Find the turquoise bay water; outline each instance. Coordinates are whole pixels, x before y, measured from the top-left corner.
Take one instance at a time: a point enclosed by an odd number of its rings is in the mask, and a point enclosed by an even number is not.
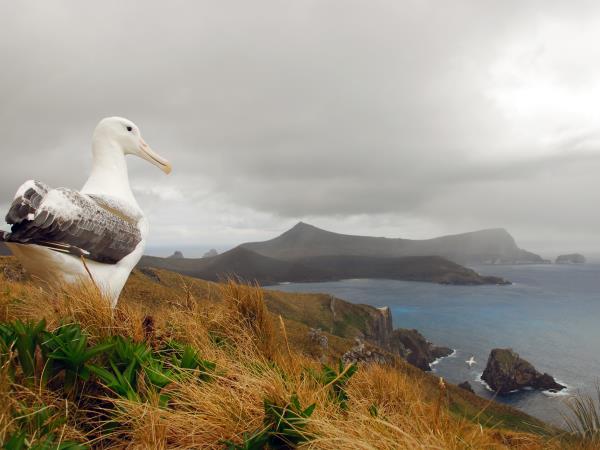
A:
[[[518,392],[497,399],[554,424],[561,425],[565,398],[578,392],[591,393],[600,377],[600,264],[574,265],[481,266],[473,268],[483,274],[501,276],[513,282],[512,286],[445,286],[429,283],[362,279],[320,283],[296,283],[270,287],[283,291],[306,292],[325,292],[355,303],[391,307],[395,327],[415,328],[421,331],[429,341],[457,349],[453,356],[442,359],[433,366],[436,373],[456,383],[468,380],[478,394],[487,397],[492,395],[479,380],[491,348],[511,347],[542,372],[548,372],[570,389],[560,394],[531,391]],[[464,363],[471,355],[478,363],[470,368]]]

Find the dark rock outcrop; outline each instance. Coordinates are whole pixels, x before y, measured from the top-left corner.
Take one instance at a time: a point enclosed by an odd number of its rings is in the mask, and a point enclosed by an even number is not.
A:
[[[328,338],[326,334],[319,328],[310,328],[309,333],[309,339],[312,344],[317,346],[324,350],[328,349]]]
[[[142,268],[138,270],[144,275],[150,279],[155,282],[160,283],[161,281],[160,277],[156,270],[155,270],[151,268]]]
[[[571,254],[567,254],[558,256],[555,261],[556,264],[581,264],[586,263],[586,259],[584,255],[578,253],[575,253]]]
[[[458,388],[459,387],[472,393],[474,393],[474,391],[471,385],[468,381],[461,382],[463,383],[458,384]]]
[[[541,390],[558,391],[566,387],[556,382],[553,377],[546,373],[541,373],[536,370],[531,363],[523,359],[515,352],[511,349],[493,349],[490,354],[486,367],[481,377],[488,385],[493,390],[503,395],[519,389],[530,388]]]
[[[170,259],[184,259],[184,256],[182,252],[178,250],[176,250],[173,254],[168,257]]]
[[[367,344],[358,339],[356,339],[356,345],[351,349],[342,355],[342,361],[346,364],[356,363],[361,364],[368,364],[372,363],[383,364],[390,364],[393,362],[393,358],[389,354],[382,352],[379,348]]]
[[[204,258],[208,258],[216,256],[219,254],[217,250],[213,248],[208,251],[204,253],[202,257]]]
[[[391,350],[403,357],[411,364],[425,371],[431,370],[430,364],[438,358],[449,356],[453,350],[447,347],[436,346],[427,340],[421,333],[414,329],[397,329],[392,331],[389,345]]]

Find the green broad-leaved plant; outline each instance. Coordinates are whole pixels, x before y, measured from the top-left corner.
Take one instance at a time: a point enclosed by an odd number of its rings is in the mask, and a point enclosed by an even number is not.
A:
[[[42,345],[42,350],[48,360],[46,371],[53,377],[64,370],[64,391],[71,392],[75,386],[79,378],[84,381],[88,381],[90,373],[89,369],[86,365],[91,359],[111,349],[115,343],[111,342],[104,342],[94,346],[88,346],[88,337],[79,324],[68,324],[57,328],[54,332],[46,334],[46,338]]]

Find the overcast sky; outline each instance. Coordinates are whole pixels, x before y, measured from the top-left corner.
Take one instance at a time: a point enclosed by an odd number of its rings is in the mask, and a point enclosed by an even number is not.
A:
[[[561,251],[600,251],[600,3],[531,1],[256,1],[171,1],[33,2],[0,0],[0,206],[5,210],[19,184],[32,177],[53,185],[81,188],[90,166],[90,136],[97,122],[104,116],[120,115],[135,121],[149,145],[172,162],[174,169],[169,178],[143,160],[129,160],[132,186],[151,223],[150,248],[216,247],[221,250],[243,241],[269,239],[301,220],[335,231],[395,237],[421,238],[491,227],[506,227],[522,247],[550,256]]]

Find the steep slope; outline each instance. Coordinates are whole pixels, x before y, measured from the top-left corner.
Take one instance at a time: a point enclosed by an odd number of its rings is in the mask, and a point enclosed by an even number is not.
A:
[[[246,243],[241,246],[264,255],[279,259],[292,260],[321,256],[343,255],[389,257],[420,256],[441,256],[460,264],[499,264],[540,263],[545,262],[538,255],[519,249],[513,237],[504,229],[491,229],[446,236],[424,240],[347,235],[326,231],[305,223],[301,222],[276,238],[262,242]]]

